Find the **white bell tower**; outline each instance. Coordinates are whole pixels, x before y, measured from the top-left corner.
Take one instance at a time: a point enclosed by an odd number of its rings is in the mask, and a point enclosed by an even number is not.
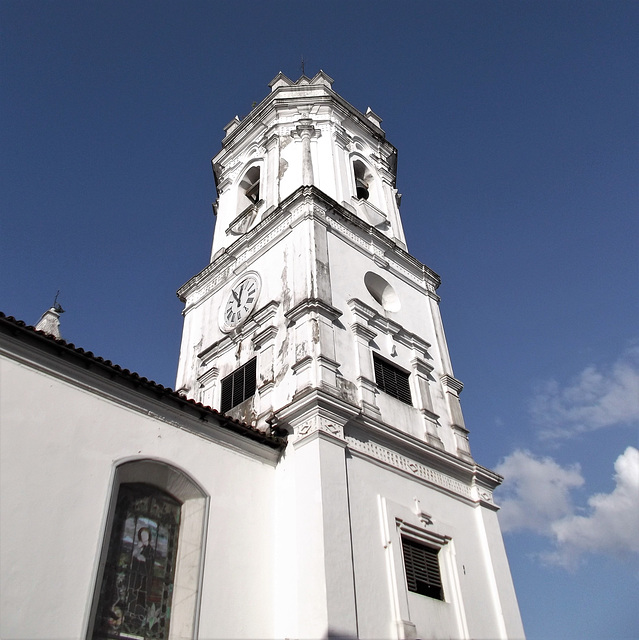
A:
[[[281,73],[270,83],[271,93],[242,120],[236,117],[226,126],[222,149],[212,161],[219,198],[214,207],[217,217],[210,264],[178,290],[184,304],[184,326],[176,388],[190,398],[266,430],[275,429],[289,432],[289,446],[277,470],[278,512],[273,515],[281,546],[272,550],[277,568],[273,596],[276,615],[275,637],[349,637],[498,638],[524,636],[491,494],[501,478],[473,461],[459,401],[462,383],[454,378],[439,309],[439,276],[407,252],[396,186],[397,151],[386,139],[379,117],[369,109],[363,115],[332,90],[332,79],[321,71],[314,77],[292,81]],[[428,567],[437,569],[435,577],[428,577]]]

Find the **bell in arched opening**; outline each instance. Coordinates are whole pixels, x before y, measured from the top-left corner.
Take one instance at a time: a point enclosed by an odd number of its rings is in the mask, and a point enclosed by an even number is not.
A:
[[[368,200],[369,196],[368,186],[364,179],[360,178],[356,178],[356,197],[359,199]]]
[[[368,200],[369,196],[369,182],[365,165],[357,158],[353,163],[353,171],[355,180],[356,194],[357,199],[364,200]]]

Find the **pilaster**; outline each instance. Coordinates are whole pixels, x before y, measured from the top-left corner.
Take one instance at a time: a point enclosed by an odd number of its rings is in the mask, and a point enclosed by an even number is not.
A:
[[[457,453],[463,458],[472,460],[468,437],[469,432],[465,426],[459,395],[463,388],[463,383],[449,375],[444,375],[442,379],[449,408],[451,417],[451,427],[454,433],[457,447]]]
[[[360,403],[364,413],[373,416],[380,416],[380,411],[376,402],[377,386],[374,381],[375,377],[371,353],[370,344],[378,334],[369,327],[369,322],[372,317],[371,310],[354,299],[348,302],[352,315],[351,330],[355,338],[355,360]]]
[[[305,387],[326,387],[337,390],[338,383],[337,378],[339,365],[336,354],[334,330],[334,321],[341,316],[341,312],[321,300],[314,298],[307,298],[291,309],[285,315],[287,322],[287,328],[294,335],[294,360],[292,367],[298,379],[296,386],[298,392]]]
[[[318,391],[312,391],[279,412],[276,418],[278,427],[286,428],[290,433],[287,463],[289,471],[288,486],[293,488],[292,531],[298,547],[295,592],[297,597],[296,624],[298,637],[323,638],[332,637],[357,638],[358,634],[351,540],[346,461],[347,444],[344,438],[344,426],[349,417],[340,409],[341,404]]]
[[[415,399],[417,406],[421,411],[424,424],[426,441],[430,444],[443,450],[444,446],[438,432],[438,415],[434,412],[430,389],[433,367],[426,362],[421,358],[416,356],[411,361],[415,382],[414,386],[415,390]]]

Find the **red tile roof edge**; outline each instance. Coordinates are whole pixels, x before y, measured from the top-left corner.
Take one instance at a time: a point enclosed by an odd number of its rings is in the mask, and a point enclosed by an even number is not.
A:
[[[56,338],[0,311],[0,329],[5,333],[30,339],[37,345],[43,348],[47,347],[58,351],[58,355],[66,353],[83,360],[88,363],[109,372],[111,378],[115,374],[122,380],[135,389],[142,387],[147,391],[152,393],[162,401],[173,401],[183,408],[199,414],[201,419],[212,418],[222,426],[249,439],[260,442],[273,449],[283,450],[286,445],[286,438],[279,435],[265,433],[252,426],[229,417],[212,408],[190,399],[168,387],[162,385],[151,380],[81,348],[60,338]]]

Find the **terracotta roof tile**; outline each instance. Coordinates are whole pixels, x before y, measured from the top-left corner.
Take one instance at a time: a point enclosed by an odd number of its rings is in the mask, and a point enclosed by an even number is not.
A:
[[[51,350],[58,355],[71,355],[82,360],[87,364],[108,373],[111,378],[115,377],[137,389],[141,388],[164,401],[177,403],[182,409],[189,409],[200,414],[201,418],[211,417],[223,427],[248,438],[260,442],[273,449],[284,449],[287,440],[280,435],[265,433],[252,426],[229,417],[212,408],[208,407],[156,382],[111,362],[63,339],[54,337],[6,314],[0,312],[0,331],[18,338],[29,339],[41,348]]]

